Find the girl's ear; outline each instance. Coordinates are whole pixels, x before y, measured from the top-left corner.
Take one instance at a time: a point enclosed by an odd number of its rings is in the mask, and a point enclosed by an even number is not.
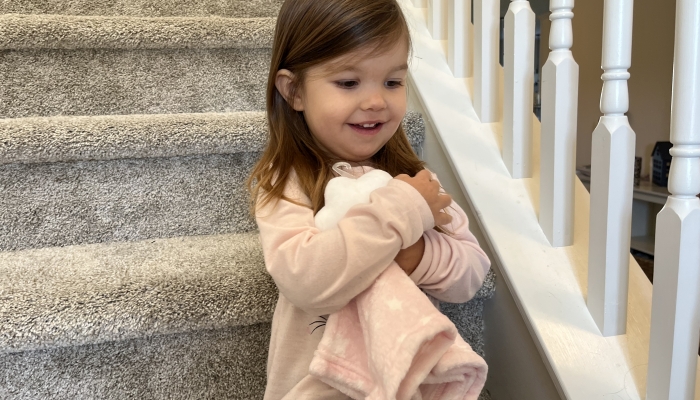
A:
[[[297,90],[292,99],[292,89],[295,77],[293,73],[286,69],[281,69],[276,73],[275,85],[277,89],[294,110],[299,111],[303,111],[304,109],[301,94]]]

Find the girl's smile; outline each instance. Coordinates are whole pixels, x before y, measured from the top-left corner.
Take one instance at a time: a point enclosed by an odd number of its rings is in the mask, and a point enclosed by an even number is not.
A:
[[[294,109],[303,112],[307,125],[317,144],[325,151],[337,158],[349,161],[366,161],[384,146],[396,131],[406,112],[406,83],[408,50],[406,42],[402,40],[395,47],[379,52],[372,48],[353,52],[326,63],[310,68],[298,93],[291,103]],[[277,86],[283,94],[293,75],[287,70],[280,70],[277,76]]]
[[[366,135],[373,135],[380,132],[383,122],[363,122],[365,123],[354,124],[350,124],[351,127],[361,134]]]

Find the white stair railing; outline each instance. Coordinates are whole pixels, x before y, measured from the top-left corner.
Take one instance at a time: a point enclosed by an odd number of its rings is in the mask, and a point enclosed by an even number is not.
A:
[[[511,0],[510,6],[505,16],[504,37],[504,109],[502,156],[505,164],[514,179],[529,178],[532,174],[532,164],[531,155],[533,124],[534,66],[535,38],[535,15],[528,0]]]
[[[628,80],[630,76],[628,70],[631,66],[632,38],[633,0],[605,0],[603,43],[602,78],[604,82],[600,105],[603,116],[593,134],[592,147],[590,199],[590,218],[587,303],[590,313],[604,336],[620,335],[626,332],[631,228],[632,202],[635,147],[635,134],[630,125],[626,114],[629,108]]]
[[[448,64],[454,76],[460,78],[473,77],[473,26],[471,22],[471,0],[448,0],[448,11],[447,15],[448,23]]]
[[[697,365],[700,322],[700,201],[696,196],[700,191],[700,3],[696,0],[677,0],[674,72],[671,125],[672,161],[668,182],[670,195],[665,206],[657,216],[651,329],[647,383],[647,400],[688,400],[694,398],[695,378]]]
[[[482,123],[499,122],[501,108],[498,103],[500,94],[499,69],[500,16],[500,3],[496,0],[474,0],[474,105],[477,115]]]
[[[552,247],[568,246],[573,244],[574,204],[574,194],[579,68],[572,55],[573,37],[572,23],[574,0],[550,0],[551,19],[552,23],[549,44],[551,51],[542,71],[542,115],[540,165],[540,191],[539,222]]]
[[[646,400],[688,400],[696,398],[694,393],[700,335],[700,200],[696,196],[700,191],[700,24],[700,3],[696,0],[677,0],[672,126],[673,158],[669,180],[670,197],[657,219],[651,332]],[[605,9],[601,111],[603,115],[593,135],[587,308],[604,336],[625,334],[633,171],[635,134],[626,115],[629,109],[628,80],[630,76],[633,0],[605,0]],[[569,246],[573,241],[574,172],[578,97],[578,67],[571,52],[573,41],[572,24],[574,0],[550,0],[551,20],[550,53],[542,72],[542,111],[540,169],[540,224],[552,247]],[[447,7],[440,10],[448,26],[448,61],[455,77],[468,77],[473,62],[474,106],[481,123],[498,122],[500,89],[498,79],[498,28],[499,2],[495,0],[474,0],[474,30],[471,36],[469,17],[469,0],[448,0]],[[526,165],[531,146],[528,136],[532,107],[528,100],[534,46],[529,39],[534,37],[532,12],[526,0],[511,0],[505,26],[504,73],[504,123],[503,158],[513,178],[528,177]],[[470,36],[474,45],[473,57],[469,46]],[[414,4],[423,4],[422,0],[413,0]]]

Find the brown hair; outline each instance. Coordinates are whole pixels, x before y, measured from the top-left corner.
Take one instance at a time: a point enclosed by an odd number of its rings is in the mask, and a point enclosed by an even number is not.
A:
[[[295,111],[275,86],[277,71],[287,69],[294,74],[290,98],[294,98],[304,81],[306,71],[310,68],[363,48],[369,48],[378,52],[386,49],[405,39],[410,50],[410,38],[406,21],[396,0],[286,0],[282,6],[276,25],[266,96],[266,108],[269,127],[268,144],[261,158],[254,167],[247,183],[251,198],[251,212],[255,214],[256,206],[261,207],[272,201],[283,199],[299,204],[293,199],[284,198],[283,192],[292,167],[297,174],[301,191],[310,198],[314,215],[323,207],[325,186],[333,176],[331,167],[335,161],[315,143],[301,112]],[[401,124],[394,135],[370,160],[378,168],[386,171],[393,176],[405,174],[412,176],[424,168],[424,164],[413,151]]]

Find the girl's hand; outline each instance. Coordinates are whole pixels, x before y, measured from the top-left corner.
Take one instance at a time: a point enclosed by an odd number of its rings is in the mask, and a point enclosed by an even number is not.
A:
[[[401,249],[395,258],[395,260],[400,267],[410,276],[421,262],[425,249],[425,238],[422,236],[417,242],[405,249]]]
[[[398,175],[394,178],[403,181],[414,187],[423,197],[426,201],[433,215],[436,226],[449,224],[453,218],[448,214],[441,211],[451,205],[452,199],[450,195],[439,192],[440,186],[438,182],[432,179],[432,175],[429,171],[424,169],[416,174],[416,176],[412,178],[405,174]]]

